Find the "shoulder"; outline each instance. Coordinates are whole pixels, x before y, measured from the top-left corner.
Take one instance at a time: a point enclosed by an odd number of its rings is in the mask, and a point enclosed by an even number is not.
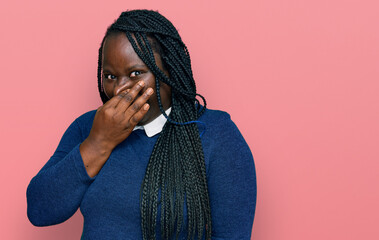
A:
[[[202,116],[199,119],[200,121],[212,123],[213,122],[217,123],[221,123],[221,124],[225,122],[231,121],[231,117],[229,113],[220,110],[206,109]]]
[[[75,119],[75,121],[79,126],[80,127],[85,126],[92,125],[93,120],[96,113],[96,110],[91,110],[81,115]]]
[[[203,115],[199,119],[200,123],[202,121],[204,126],[199,126],[199,130],[203,133],[201,138],[204,145],[208,145],[214,147],[218,149],[226,149],[235,148],[236,151],[240,151],[242,149],[246,149],[247,152],[250,152],[248,145],[239,129],[233,121],[230,114],[224,111],[216,110],[206,109]]]
[[[204,123],[206,130],[205,128],[206,133],[210,134],[214,137],[218,135],[222,135],[234,133],[238,133],[239,135],[239,130],[231,119],[231,118],[230,114],[224,111],[218,110],[206,109],[202,116],[198,120]]]
[[[236,125],[232,120],[230,114],[223,111],[215,110],[209,110],[207,109],[199,120],[204,123],[206,129],[200,129],[203,133],[201,138],[207,169],[209,174],[222,173],[228,174],[229,170],[233,169],[236,171],[235,176],[240,171],[247,171],[247,175],[251,174],[254,168],[253,157],[250,148]]]

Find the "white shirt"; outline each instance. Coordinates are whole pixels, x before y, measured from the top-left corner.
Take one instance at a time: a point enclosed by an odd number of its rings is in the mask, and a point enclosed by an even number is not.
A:
[[[146,135],[149,137],[151,137],[161,132],[163,128],[163,127],[167,120],[163,114],[159,115],[159,116],[149,123],[142,126],[136,126],[133,130],[141,129],[145,130]],[[170,106],[165,112],[168,117],[171,111],[171,107]]]

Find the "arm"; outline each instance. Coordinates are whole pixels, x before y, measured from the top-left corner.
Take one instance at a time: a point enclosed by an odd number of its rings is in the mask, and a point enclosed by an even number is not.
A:
[[[212,148],[208,173],[208,182],[212,215],[212,239],[221,240],[250,240],[255,211],[256,201],[256,178],[253,157],[249,148],[236,126],[231,120],[229,115],[225,114],[215,127],[213,136],[215,143]]]
[[[78,122],[77,120],[69,127],[62,138],[56,151],[52,157],[36,176],[31,181],[27,190],[28,218],[35,226],[46,226],[60,223],[66,220],[76,212],[86,191],[104,164],[115,147],[129,136],[135,126],[143,117],[147,112],[150,106],[146,102],[154,91],[150,87],[140,96],[135,100],[138,94],[142,89],[144,84],[141,80],[139,83],[115,96],[97,110],[88,137],[82,137]],[[86,123],[85,127],[92,123]]]
[[[36,226],[46,226],[60,223],[66,220],[74,214],[78,208],[83,196],[93,180],[88,176],[81,157],[79,149],[79,144],[84,140],[76,119],[70,126],[64,134],[54,154],[40,171],[31,181],[27,190],[27,203],[28,205],[27,212],[29,220]]]

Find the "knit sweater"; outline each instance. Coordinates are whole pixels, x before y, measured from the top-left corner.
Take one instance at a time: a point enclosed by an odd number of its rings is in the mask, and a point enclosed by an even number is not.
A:
[[[62,223],[71,217],[79,207],[84,219],[82,239],[142,239],[140,208],[140,189],[147,165],[155,143],[159,135],[148,138],[143,130],[134,130],[130,136],[115,148],[99,173],[94,178],[88,177],[78,146],[86,139],[89,134],[96,111],[90,111],[77,118],[69,127],[64,134],[54,154],[29,184],[27,191],[28,216],[30,221],[37,226],[46,226]],[[204,154],[212,219],[212,239],[219,240],[233,239],[244,240],[250,240],[256,205],[256,179],[254,162],[250,149],[236,126],[225,112],[207,109],[199,119],[206,126],[199,125],[199,130],[204,131],[201,138]],[[185,239],[187,232],[185,227],[181,235]],[[186,209],[184,209],[184,223],[186,227]],[[156,239],[160,239],[159,233]]]

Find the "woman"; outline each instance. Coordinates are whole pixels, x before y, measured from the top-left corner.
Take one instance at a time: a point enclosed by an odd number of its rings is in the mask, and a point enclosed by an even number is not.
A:
[[[255,170],[251,152],[237,128],[225,112],[210,110],[203,106],[198,103],[195,83],[193,78],[189,53],[174,26],[165,18],[157,12],[145,10],[126,11],[109,27],[99,49],[98,80],[100,95],[104,105],[77,118],[65,132],[55,153],[29,184],[27,194],[29,219],[36,227],[61,223],[71,217],[79,207],[84,217],[83,239],[200,239],[250,239],[255,209],[256,194]]]

